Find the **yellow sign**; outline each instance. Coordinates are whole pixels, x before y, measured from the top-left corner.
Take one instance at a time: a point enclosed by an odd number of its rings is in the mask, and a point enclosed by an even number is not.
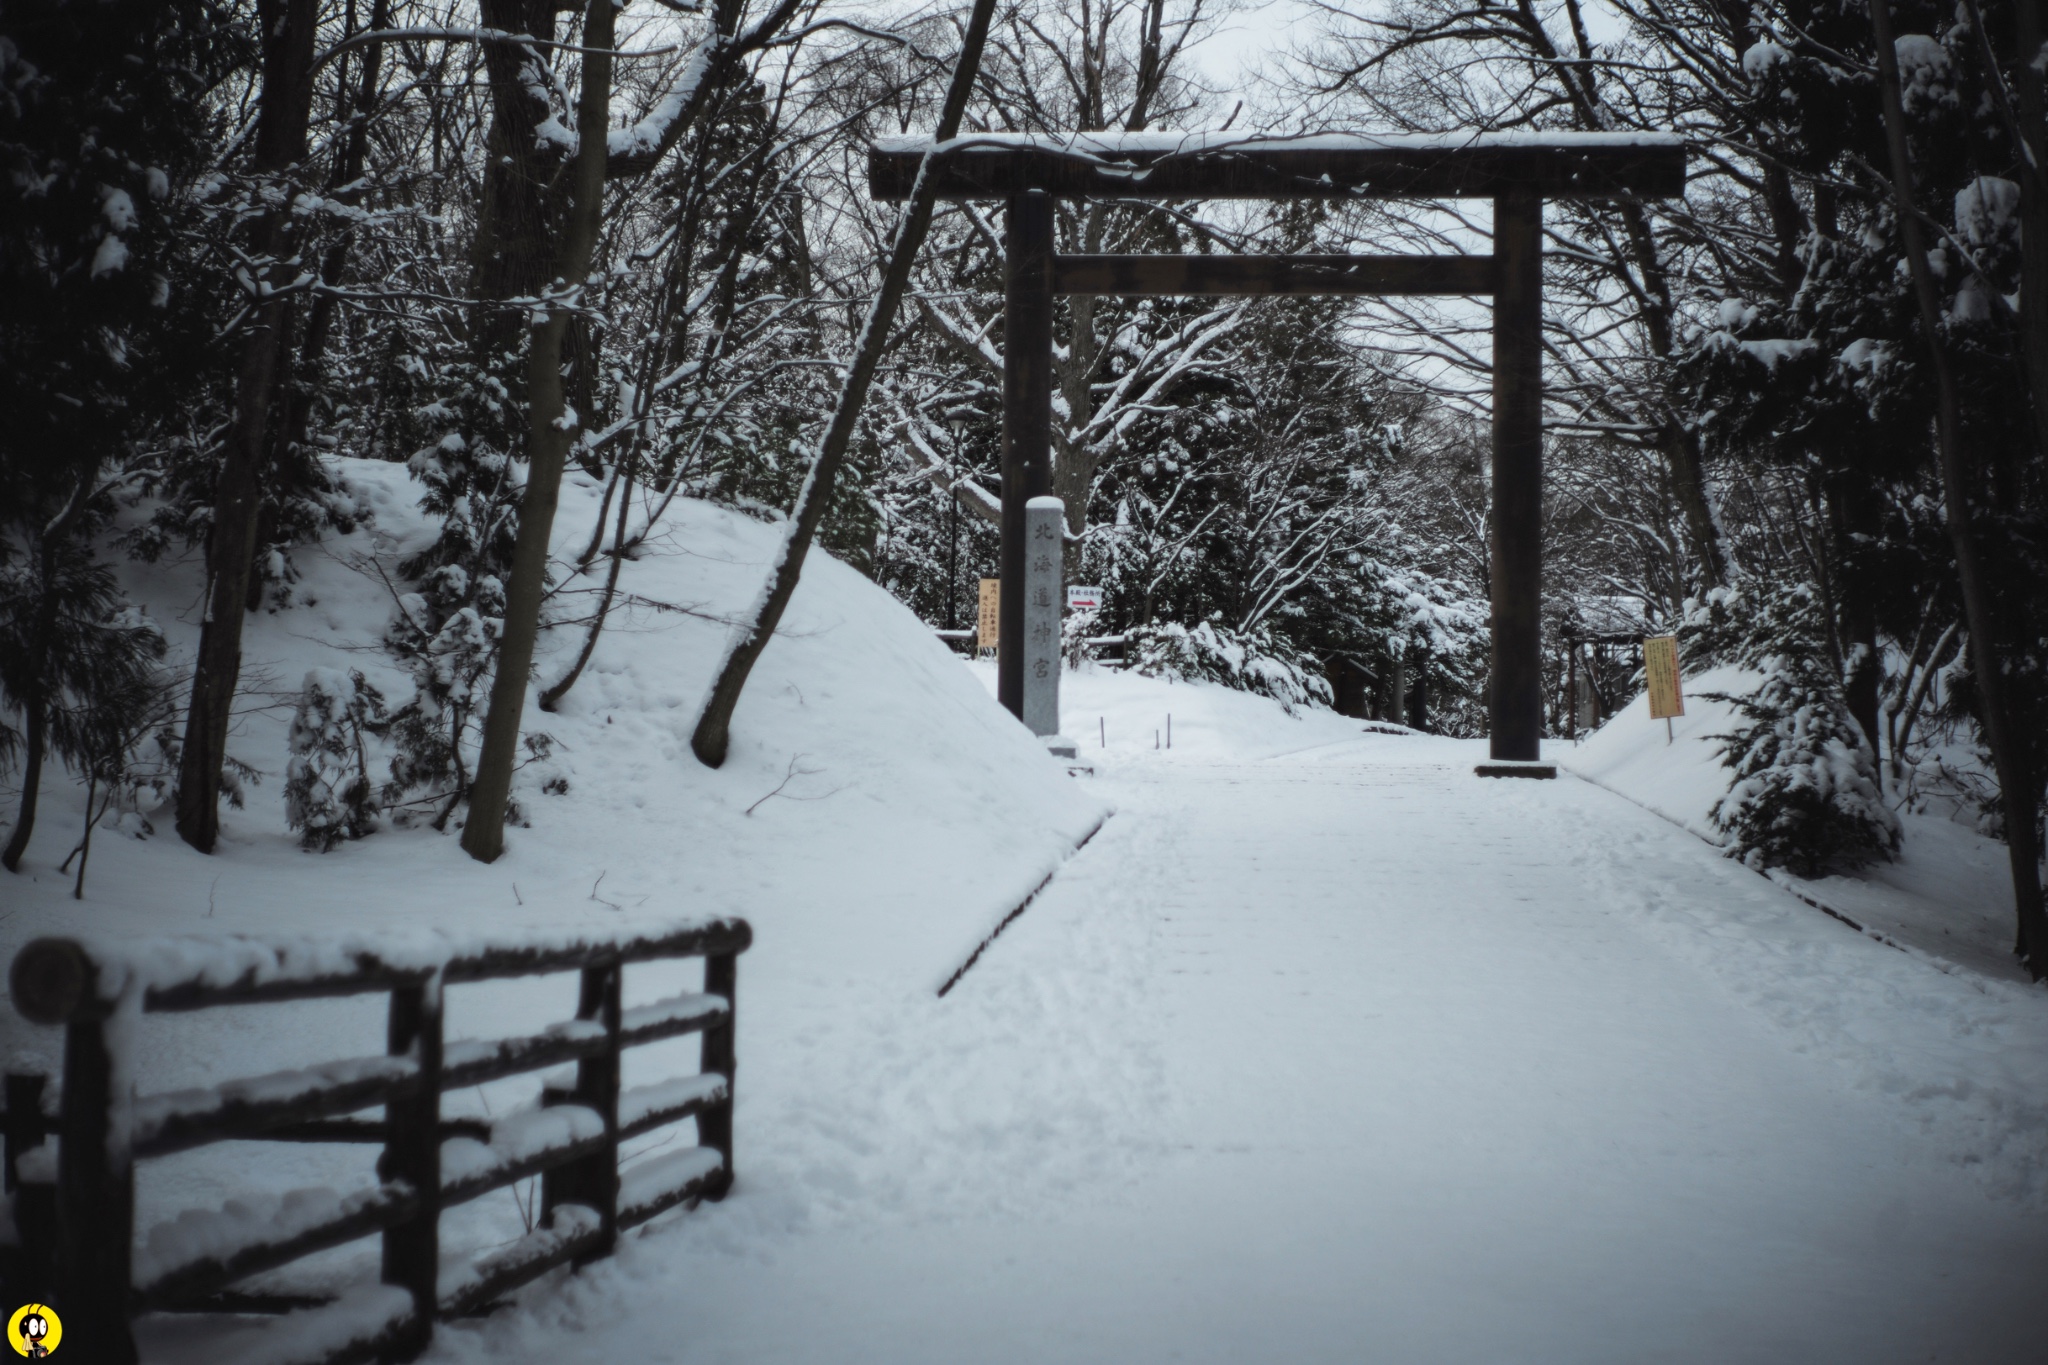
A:
[[[981,578],[979,584],[978,649],[992,650],[998,648],[1000,578]]]
[[[8,1343],[17,1354],[32,1359],[46,1358],[55,1352],[62,1339],[62,1325],[58,1314],[46,1305],[30,1303],[19,1307],[10,1317],[7,1327]]]
[[[1647,637],[1642,644],[1651,719],[1665,719],[1685,715],[1679,673],[1677,641],[1674,636]]]

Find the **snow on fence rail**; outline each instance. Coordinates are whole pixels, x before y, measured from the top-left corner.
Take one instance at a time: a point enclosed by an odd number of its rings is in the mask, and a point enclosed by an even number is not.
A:
[[[620,1232],[681,1204],[722,1197],[731,1185],[736,959],[752,942],[747,922],[722,918],[629,937],[508,936],[481,944],[432,933],[371,939],[181,938],[122,944],[39,938],[16,954],[9,979],[17,1010],[31,1021],[66,1028],[61,1098],[52,1103],[44,1075],[5,1076],[4,1173],[14,1225],[7,1282],[64,1313],[65,1344],[78,1359],[120,1365],[136,1360],[132,1317],[150,1311],[288,1313],[243,1353],[249,1360],[327,1365],[413,1358],[430,1343],[434,1321],[475,1312],[555,1266],[609,1255]],[[192,1090],[133,1097],[126,1065],[139,1014],[377,993],[390,994],[387,1056],[349,1059]],[[152,1230],[135,1251],[133,1162],[226,1140],[380,1143],[379,1185],[344,1195],[325,1189],[255,1194],[216,1210],[189,1210]],[[443,1042],[443,988],[451,984],[575,971],[582,976],[577,1017],[520,1038]],[[542,1179],[540,1226],[468,1266],[442,1267],[441,1211],[537,1174]],[[370,1235],[382,1235],[381,1285],[359,1285],[330,1298],[237,1291],[246,1278]],[[544,1079],[538,1105],[493,1120],[442,1118],[445,1091],[568,1063],[575,1068]],[[620,1007],[625,964],[695,956],[705,958],[704,990],[629,1009]],[[701,1032],[701,1073],[622,1091],[622,1049]],[[695,1119],[699,1145],[620,1166],[620,1142],[686,1119]],[[381,1120],[356,1116],[381,1105]]]

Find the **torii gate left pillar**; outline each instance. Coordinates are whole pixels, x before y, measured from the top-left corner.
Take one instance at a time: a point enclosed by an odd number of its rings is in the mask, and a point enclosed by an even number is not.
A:
[[[1541,617],[1542,508],[1542,391],[1541,198],[1512,193],[1494,199],[1494,251],[1495,277],[1493,333],[1491,514],[1489,528],[1491,663],[1489,694],[1489,757],[1496,762],[1533,762],[1539,759],[1543,724]]]
[[[974,135],[935,149],[923,138],[888,139],[870,152],[870,188],[877,200],[903,199],[923,166],[944,198],[1007,202],[999,698],[1015,715],[1023,712],[1024,508],[1029,499],[1050,492],[1052,317],[1055,294],[1198,295],[1255,294],[1492,295],[1494,302],[1493,457],[1489,552],[1492,654],[1487,775],[1552,775],[1539,760],[1543,725],[1541,665],[1542,396],[1541,240],[1545,198],[1675,197],[1684,185],[1684,143],[1669,136],[1604,135],[1419,137],[1343,135],[1271,138],[1254,135],[1160,134]],[[1053,200],[1083,199],[1491,198],[1494,209],[1493,256],[1058,256],[1053,247]]]
[[[1051,407],[1054,299],[1054,216],[1051,196],[1033,190],[1013,197],[1007,203],[1005,281],[1003,411],[999,569],[998,701],[1015,715],[1023,719],[1025,696],[1025,582],[1027,557],[1026,506],[1030,499],[1051,494]]]

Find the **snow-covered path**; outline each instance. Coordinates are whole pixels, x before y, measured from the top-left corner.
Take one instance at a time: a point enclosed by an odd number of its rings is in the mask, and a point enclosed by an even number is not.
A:
[[[1099,780],[1120,812],[944,1001],[910,997],[879,1036],[825,1040],[758,1016],[744,1022],[739,1188],[733,1198],[635,1237],[614,1263],[527,1292],[518,1310],[442,1337],[434,1359],[700,1361],[2032,1361],[2044,1357],[2037,1312],[2048,1256],[2041,1184],[2048,995],[1942,971],[1830,922],[1661,820],[1589,784],[1475,780],[1469,745],[1369,735],[1265,758],[1180,751],[1117,762]]]

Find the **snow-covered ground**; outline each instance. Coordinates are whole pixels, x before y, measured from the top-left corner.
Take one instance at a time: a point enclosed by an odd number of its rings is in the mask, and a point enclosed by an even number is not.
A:
[[[515,1311],[444,1337],[437,1361],[628,1359],[652,1361],[2024,1361],[2040,1357],[2033,1312],[2048,1265],[2048,992],[1945,972],[1844,928],[1660,818],[1587,783],[1486,781],[1471,776],[1474,744],[1380,735],[1323,712],[1295,719],[1242,694],[1097,674],[1068,680],[1067,729],[1110,746],[1084,749],[1119,813],[953,990],[886,1034],[835,1043],[870,1088],[844,1110],[820,1104],[795,1131],[770,1122],[779,1061],[750,1046],[739,1187],[729,1200],[632,1240],[615,1262],[525,1298]],[[1176,748],[1153,750],[1151,731],[1172,709]]]
[[[297,852],[267,783],[210,860],[168,839],[103,841],[80,905],[50,870],[71,844],[61,792],[31,854],[38,881],[0,880],[0,953],[43,931],[138,934],[437,925],[459,932],[740,912],[758,931],[740,970],[736,1187],[730,1198],[630,1234],[616,1259],[529,1286],[510,1310],[440,1332],[434,1362],[647,1361],[2020,1361],[2040,1358],[2036,1313],[2048,1242],[2048,991],[1934,962],[1848,930],[1662,817],[1593,783],[1477,780],[1473,743],[1366,732],[1361,723],[1218,689],[1089,671],[1065,680],[1065,726],[1096,774],[1072,780],[991,703],[989,669],[951,659],[909,615],[843,566],[815,563],[739,714],[733,761],[708,774],[685,746],[725,613],[753,591],[774,530],[698,507],[663,554],[631,566],[633,592],[697,612],[647,611],[610,636],[560,715],[530,719],[558,736],[566,796],[539,795],[503,862],[478,868],[446,836],[390,830],[324,857]],[[145,1019],[140,1085],[150,1092],[381,1048],[381,1011],[340,1002]],[[144,1164],[143,1223],[245,1192],[366,1181],[361,1150],[245,1145]],[[314,605],[256,622],[251,666],[283,678],[337,660],[379,602],[343,547],[307,579]],[[450,1036],[524,1032],[568,1012],[567,982],[453,990]],[[409,489],[374,466],[358,475],[383,511],[352,552],[399,553]],[[192,1319],[148,1324],[152,1361],[215,1359],[219,1328]],[[521,1230],[509,1196],[468,1210],[449,1236],[480,1249]],[[281,768],[284,716],[252,714],[234,752],[259,767]],[[935,989],[1033,885],[1060,871],[943,1000]],[[48,1062],[56,1040],[5,1011],[11,1051]],[[530,1078],[461,1100],[494,1113],[532,1091]],[[674,988],[653,970],[628,975],[630,1003]],[[1681,784],[1639,745],[1640,780]],[[800,761],[797,797],[759,803]],[[362,1270],[369,1243],[324,1264]]]
[[[1804,898],[1901,947],[2004,980],[2027,980],[2012,954],[2015,916],[2006,847],[1940,814],[1903,813],[1900,856],[1851,874],[1806,880],[1777,869],[1770,876]],[[1723,667],[1685,679],[1686,715],[1666,725],[1649,719],[1647,694],[1639,696],[1579,746],[1557,745],[1554,752],[1565,767],[1660,814],[1709,841],[1720,842],[1708,815],[1730,782],[1717,738],[1743,723],[1735,708],[1711,695],[1744,695],[1755,687],[1757,676],[1738,668]]]
[[[434,832],[387,830],[323,856],[301,852],[285,827],[281,789],[292,701],[308,668],[361,668],[395,705],[411,686],[374,642],[395,608],[384,579],[431,531],[414,506],[419,491],[401,464],[338,461],[374,519],[360,531],[302,551],[294,608],[252,616],[245,634],[241,710],[228,753],[263,774],[243,810],[223,810],[223,851],[203,858],[178,843],[165,810],[146,842],[103,828],[96,837],[82,904],[57,866],[77,840],[84,792],[51,780],[22,878],[0,878],[3,946],[79,924],[99,933],[291,931],[419,920],[517,928],[586,918],[605,925],[718,914],[800,918],[808,927],[786,935],[849,967],[903,951],[940,979],[1103,813],[1099,800],[1029,762],[1041,751],[981,693],[914,615],[852,570],[820,553],[739,707],[729,761],[714,773],[693,760],[687,742],[732,615],[753,598],[780,530],[701,503],[680,502],[664,536],[628,567],[620,587],[628,595],[583,677],[551,715],[529,702],[524,731],[553,737],[554,755],[521,771],[513,788],[532,826],[508,832],[506,855],[486,869]],[[131,588],[188,657],[197,636],[198,564],[131,569]],[[877,880],[894,887],[961,888],[915,911],[925,935],[910,942],[846,905]],[[587,537],[599,490],[572,474],[557,519],[557,557],[569,556]],[[543,683],[561,674],[582,638],[573,627],[548,633],[535,673]],[[548,777],[567,784],[563,795],[542,792]]]
[[[468,938],[535,929],[606,931],[734,913],[754,924],[757,945],[739,963],[739,1015],[746,1067],[738,1091],[778,1130],[797,1131],[869,1100],[870,1068],[849,1064],[845,1039],[911,1038],[931,993],[1104,816],[1103,798],[1069,780],[910,612],[848,567],[817,554],[739,709],[728,763],[713,773],[689,755],[688,735],[732,612],[754,595],[780,530],[701,504],[683,504],[668,538],[627,568],[623,586],[638,602],[614,621],[586,674],[553,715],[530,710],[526,725],[556,738],[555,756],[518,777],[531,827],[509,830],[506,856],[486,868],[462,854],[452,833],[388,829],[324,855],[302,852],[284,823],[282,785],[289,695],[311,667],[362,667],[396,704],[409,686],[371,642],[394,607],[372,560],[389,572],[425,532],[404,467],[351,460],[343,468],[376,517],[359,533],[304,551],[295,608],[251,617],[245,643],[246,697],[229,752],[266,775],[241,810],[225,811],[221,851],[204,858],[175,839],[165,810],[146,841],[101,829],[80,902],[58,866],[77,838],[84,793],[52,779],[21,877],[0,874],[0,964],[39,933],[127,938],[250,931],[269,935],[414,933],[425,926]],[[149,1095],[384,1051],[381,997],[147,1017],[138,1035],[137,1087]],[[143,1164],[138,1178],[138,1244],[183,1209],[217,1209],[254,1187],[358,1189],[373,1183],[370,1148],[227,1144]],[[574,1012],[573,976],[455,988],[449,994],[450,1039],[529,1033]],[[132,588],[187,654],[195,637],[196,564],[136,572]],[[524,1214],[507,1193],[462,1210],[448,1244],[486,1249],[522,1231]],[[55,1073],[62,1034],[31,1026],[0,1002],[0,1060]],[[694,1068],[694,1038],[628,1054],[628,1084]],[[696,964],[629,969],[627,1006],[690,988]],[[532,1099],[536,1079],[523,1076],[450,1101],[451,1112],[497,1112]],[[572,479],[558,524],[562,549],[587,536],[596,492]],[[553,679],[580,639],[569,630],[550,637],[538,676]],[[332,1270],[374,1254],[374,1241],[328,1258]],[[544,777],[566,780],[565,794],[543,793]]]

